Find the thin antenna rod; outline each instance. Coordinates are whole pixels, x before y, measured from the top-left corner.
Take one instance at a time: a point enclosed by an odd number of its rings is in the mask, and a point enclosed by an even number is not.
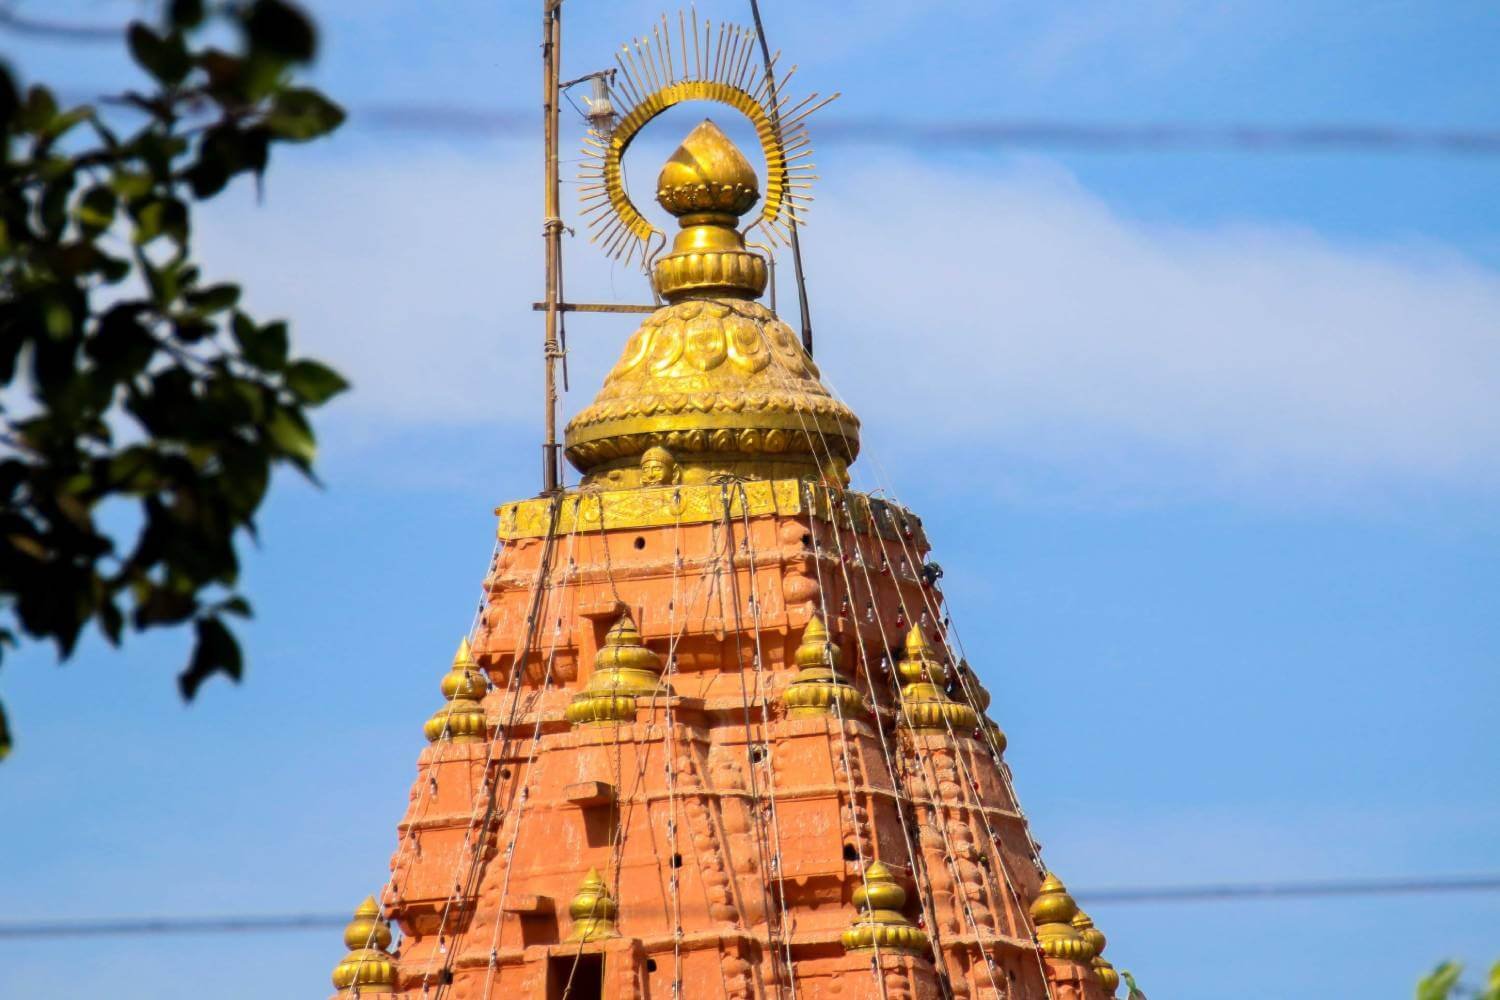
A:
[[[559,449],[557,438],[558,395],[556,381],[556,362],[562,355],[558,339],[561,272],[561,236],[563,224],[559,214],[560,189],[559,170],[559,72],[561,37],[561,0],[543,0],[543,92],[545,167],[544,213],[545,292],[544,375],[545,434],[543,464],[543,494],[555,494],[560,488]]]
[[[796,219],[789,213],[787,218],[799,304],[802,344],[809,357],[813,352],[813,331],[806,289],[803,265]],[[773,63],[761,17],[756,0],[750,0],[750,6],[765,70],[772,123],[780,136],[781,125]]]

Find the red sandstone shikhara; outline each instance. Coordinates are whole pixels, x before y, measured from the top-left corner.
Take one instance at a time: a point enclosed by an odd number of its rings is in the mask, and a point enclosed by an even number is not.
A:
[[[859,452],[859,420],[830,394],[793,332],[756,299],[767,279],[734,223],[754,201],[757,179],[747,160],[714,125],[697,127],[663,170],[657,196],[683,227],[654,274],[663,304],[632,337],[597,398],[568,425],[568,456],[584,475],[580,486],[503,506],[479,621],[440,683],[446,703],[431,717],[384,893],[360,906],[344,937],[350,951],[333,973],[340,996],[486,1000],[493,998],[806,998],[1105,1000],[1119,985],[1099,932],[1044,866],[1013,792],[1002,730],[988,717],[989,696],[959,652],[921,521],[908,509],[849,487],[848,466]]]

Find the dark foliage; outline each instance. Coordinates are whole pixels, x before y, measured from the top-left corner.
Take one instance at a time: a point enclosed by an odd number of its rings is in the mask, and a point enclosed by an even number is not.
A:
[[[193,208],[245,174],[259,184],[275,145],[318,138],[340,125],[344,112],[315,90],[293,86],[293,72],[315,56],[314,25],[297,7],[275,0],[215,5],[196,0],[170,0],[160,28],[133,23],[122,40],[153,86],[106,101],[108,115],[90,106],[63,108],[45,86],[20,87],[9,70],[0,65],[0,355],[0,618],[0,642],[13,645],[23,637],[52,641],[66,660],[90,621],[115,645],[131,630],[192,625],[196,643],[178,684],[187,699],[216,672],[238,680],[243,662],[229,619],[250,615],[250,605],[236,591],[239,542],[250,537],[274,467],[286,462],[311,478],[316,445],[306,412],[347,388],[339,374],[315,360],[290,357],[286,324],[260,321],[240,309],[237,285],[203,283],[191,246]],[[215,22],[235,28],[233,52],[194,43]],[[138,513],[108,516],[113,531],[100,525],[105,507]],[[9,744],[0,713],[0,756]]]

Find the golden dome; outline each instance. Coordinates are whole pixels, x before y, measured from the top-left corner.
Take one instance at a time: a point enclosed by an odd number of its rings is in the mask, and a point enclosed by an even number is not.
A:
[[[619,935],[614,920],[619,908],[611,896],[597,868],[590,868],[569,905],[569,913],[573,923],[567,942],[586,942]]]
[[[1108,997],[1114,997],[1120,981],[1119,975],[1110,961],[1102,957],[1107,943],[1107,938],[1094,924],[1093,920],[1081,910],[1072,918],[1072,924],[1080,933],[1090,950],[1092,956],[1090,962]]]
[[[344,940],[349,951],[332,973],[332,982],[339,991],[352,991],[352,995],[367,993],[388,993],[393,989],[395,974],[395,961],[389,950],[392,940],[390,928],[381,917],[380,908],[373,897],[368,897],[356,910],[352,921],[345,927]]]
[[[857,417],[822,385],[817,368],[790,327],[755,300],[765,287],[765,259],[747,249],[736,224],[757,198],[757,177],[742,152],[709,120],[696,127],[660,172],[658,199],[683,226],[670,249],[655,265],[654,278],[659,294],[670,303],[649,316],[630,339],[593,403],[574,416],[566,429],[566,455],[590,482],[625,487],[708,482],[721,473],[755,479],[816,477],[841,485],[859,447]]]
[[[852,900],[859,912],[852,924],[841,936],[846,951],[889,949],[916,954],[927,953],[930,941],[924,931],[912,924],[903,912],[907,894],[888,867],[877,859],[866,868],[861,885],[853,891]]]
[[[1076,961],[1087,961],[1093,957],[1093,951],[1083,935],[1072,922],[1079,912],[1075,902],[1060,879],[1048,872],[1030,909],[1038,945],[1045,954],[1054,958]]]
[[[486,717],[481,702],[489,688],[488,681],[473,659],[468,641],[466,636],[460,642],[450,670],[441,681],[440,688],[447,701],[424,725],[424,732],[429,742],[451,741],[457,743],[481,742],[485,740],[487,731]]]
[[[841,719],[866,714],[868,710],[861,694],[840,671],[842,656],[841,648],[833,642],[820,617],[814,614],[805,627],[803,638],[794,655],[794,661],[800,669],[793,681],[783,693],[782,700],[791,719],[832,714]]]
[[[1105,935],[1095,925],[1091,917],[1085,912],[1080,909],[1071,920],[1071,924],[1080,934],[1087,948],[1086,958],[1091,960],[1101,954],[1106,943]]]
[[[628,611],[624,611],[610,629],[594,660],[594,670],[585,687],[574,696],[566,711],[566,718],[574,725],[628,722],[635,718],[637,697],[671,692],[661,679],[661,658],[644,644],[639,631]]]
[[[903,683],[901,689],[901,708],[904,724],[916,731],[937,732],[949,731],[952,735],[971,733],[978,724],[979,714],[966,702],[956,702],[944,691],[945,668],[932,644],[919,626],[915,625],[908,632],[904,645],[904,657],[897,663],[896,670]]]

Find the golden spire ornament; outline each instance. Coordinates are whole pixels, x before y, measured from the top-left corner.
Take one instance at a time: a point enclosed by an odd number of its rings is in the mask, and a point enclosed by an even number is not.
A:
[[[737,217],[753,203],[757,182],[749,162],[717,126],[707,120],[692,131],[662,169],[657,192],[660,202],[677,216],[681,227],[670,252],[657,260],[654,273],[657,290],[669,303],[643,320],[591,405],[578,412],[566,425],[566,456],[584,475],[584,484],[620,488],[668,485],[661,470],[670,467],[673,484],[698,485],[728,474],[744,479],[841,478],[859,451],[859,420],[828,391],[794,331],[755,300],[765,287],[765,259],[747,248]]]
[[[604,643],[595,656],[594,672],[584,689],[575,695],[566,711],[566,718],[574,725],[634,721],[637,697],[669,692],[661,682],[661,661],[658,655],[643,644],[641,635],[628,611],[624,611],[607,633]]]
[[[618,931],[614,923],[618,906],[608,893],[607,888],[597,868],[591,868],[570,903],[568,910],[574,924],[566,941],[580,943],[618,936]]]
[[[679,220],[680,228],[670,253],[658,260],[653,271],[657,292],[670,303],[693,295],[756,298],[766,289],[767,269],[764,258],[747,250],[742,234],[735,228],[740,216],[749,210],[758,198],[758,180],[748,160],[713,121],[706,119],[691,131],[663,167],[658,180],[657,201]]]
[[[1009,744],[1005,732],[987,714],[992,701],[991,694],[974,674],[966,659],[961,659],[955,672],[956,676],[952,694],[956,699],[970,704],[975,708],[981,727],[987,732],[996,752],[1002,755]]]
[[[1079,909],[1059,878],[1049,873],[1043,881],[1038,895],[1031,905],[1030,914],[1034,923],[1037,942],[1044,953],[1053,958],[1076,961],[1086,961],[1091,955],[1091,947],[1072,922]]]
[[[944,690],[944,667],[937,657],[936,651],[918,625],[913,625],[906,638],[903,658],[897,663],[897,672],[903,683],[901,690],[901,707],[905,724],[917,732],[946,732],[951,728],[954,733],[971,733],[978,723],[978,715],[970,705],[953,701]]]
[[[1104,987],[1107,995],[1113,997],[1119,985],[1120,977],[1109,961],[1102,956],[1107,940],[1103,932],[1096,927],[1092,919],[1084,911],[1080,910],[1072,920],[1072,924],[1080,933],[1089,949],[1089,960],[1096,976]]]
[[[344,933],[344,942],[349,951],[332,973],[332,983],[340,991],[352,991],[354,995],[388,993],[394,990],[395,960],[388,950],[393,940],[390,928],[381,918],[380,909],[372,895],[359,906]]]
[[[473,659],[467,637],[461,640],[449,671],[442,679],[441,690],[448,703],[434,714],[424,725],[424,733],[429,742],[449,741],[456,743],[482,742],[486,737],[486,718],[481,702],[489,687],[488,681]]]
[[[805,121],[827,100],[791,101],[785,83],[792,70],[776,70],[776,59],[754,60],[755,31],[737,26],[699,24],[696,12],[682,12],[673,26],[664,16],[649,36],[623,48],[611,94],[619,119],[591,132],[584,151],[589,158],[583,177],[584,214],[607,253],[627,261],[638,257],[666,306],[656,310],[637,330],[594,401],[568,421],[564,454],[583,474],[583,484],[615,489],[661,484],[664,451],[680,485],[699,485],[722,478],[842,480],[859,450],[859,420],[825,388],[798,335],[756,300],[767,286],[768,262],[746,239],[758,229],[756,246],[784,243],[809,198],[812,173]],[[747,158],[712,120],[705,120],[689,133],[661,170],[655,192],[659,203],[677,218],[680,230],[671,241],[640,213],[624,183],[623,157],[643,128],[663,112],[689,101],[711,101],[748,119],[760,147],[764,184]],[[645,469],[647,452],[658,456]]]
[[[820,617],[814,615],[805,627],[802,640],[794,655],[799,672],[783,694],[782,699],[790,718],[836,715],[840,718],[867,714],[864,697],[839,671],[842,655],[840,647],[832,641]]]
[[[906,901],[906,893],[889,868],[880,861],[874,861],[866,868],[861,885],[854,890],[852,899],[859,912],[850,928],[843,932],[841,939],[846,951],[859,951],[875,949],[890,949],[919,954],[929,951],[929,943],[926,933],[912,923],[902,911]]]

